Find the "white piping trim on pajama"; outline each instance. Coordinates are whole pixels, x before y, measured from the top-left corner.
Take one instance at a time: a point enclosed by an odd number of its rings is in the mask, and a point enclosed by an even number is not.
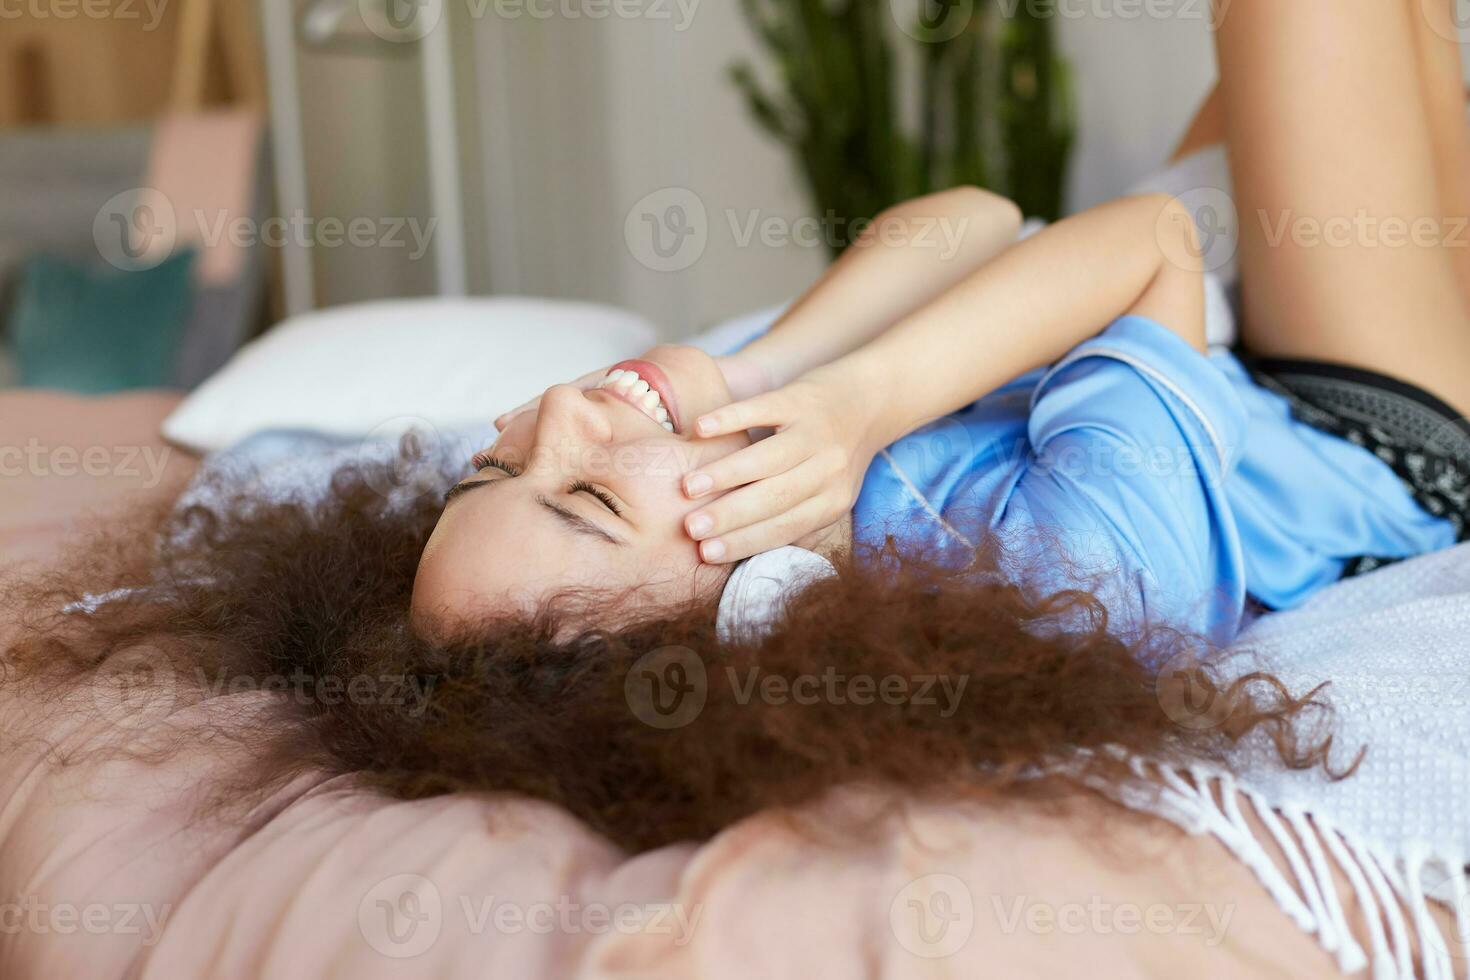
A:
[[[932,518],[947,532],[973,551],[978,546],[959,532],[936,510],[896,462],[885,447],[878,455],[887,462],[908,492],[917,500],[928,515]]]
[[[1193,399],[1169,378],[1145,362],[1117,349],[1104,346],[1090,346],[1085,350],[1069,354],[1047,371],[1033,391],[1031,403],[1033,409],[1036,400],[1054,374],[1074,363],[1092,357],[1106,357],[1122,362],[1152,379],[1169,391],[1185,405],[1203,427],[1215,451],[1223,473],[1228,467],[1227,456],[1223,442],[1212,422]]]

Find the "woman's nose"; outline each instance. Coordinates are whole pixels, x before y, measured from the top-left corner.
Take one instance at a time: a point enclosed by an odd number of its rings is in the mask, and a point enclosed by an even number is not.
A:
[[[607,413],[587,397],[585,392],[573,385],[561,384],[552,387],[543,394],[537,424],[537,442],[567,440],[605,444],[611,442],[613,433]]]

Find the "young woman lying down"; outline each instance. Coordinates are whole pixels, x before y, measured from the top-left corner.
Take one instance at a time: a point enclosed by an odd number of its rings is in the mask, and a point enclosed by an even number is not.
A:
[[[669,346],[574,385],[557,386],[511,417],[444,502],[388,500],[371,466],[340,471],[326,500],[234,497],[177,511],[147,531],[93,546],[74,569],[26,591],[29,625],[8,649],[13,674],[42,693],[60,691],[123,657],[143,657],[155,679],[188,700],[266,677],[399,679],[401,697],[287,699],[249,724],[257,765],[219,775],[221,800],[251,799],[311,766],[361,774],[402,797],[469,789],[515,791],[557,802],[632,850],[709,835],[761,809],[799,804],[841,784],[865,783],[965,799],[1023,798],[1081,784],[1117,794],[1158,777],[1136,760],[1221,760],[1240,736],[1263,729],[1288,765],[1323,764],[1331,741],[1298,723],[1312,704],[1258,674],[1227,686],[1208,725],[1180,725],[1154,684],[1160,665],[1206,686],[1250,607],[1286,608],[1370,564],[1444,548],[1463,536],[1470,435],[1460,417],[1470,402],[1470,257],[1431,240],[1391,249],[1362,241],[1329,248],[1267,233],[1280,222],[1366,214],[1441,224],[1470,210],[1470,156],[1453,47],[1424,25],[1418,0],[1233,0],[1217,32],[1223,114],[1240,212],[1247,360],[1205,350],[1202,285],[1192,216],[1167,197],[1128,197],[1065,220],[1015,245],[1017,210],[981,191],[955,191],[898,207],[887,224],[934,216],[965,225],[959,255],[877,240],[853,249],[765,336],[725,361]],[[876,685],[864,696],[772,697],[770,686],[835,675]],[[888,696],[875,686],[889,677],[930,684],[927,698]]]
[[[908,559],[965,569],[999,551],[1026,558],[1018,577],[1042,592],[1082,589],[1126,636],[1154,623],[1228,643],[1252,605],[1290,609],[1328,583],[1390,560],[1444,548],[1465,534],[1470,504],[1470,330],[1470,251],[1453,231],[1470,208],[1470,148],[1449,45],[1389,64],[1381,42],[1366,67],[1304,62],[1288,44],[1221,31],[1223,90],[1240,230],[1246,357],[1206,352],[1201,264],[1192,216],[1172,199],[1144,195],[1099,206],[1013,245],[1021,216],[1006,200],[960,189],[899,206],[875,227],[908,229],[908,242],[860,241],[765,335],[722,363],[691,347],[664,347],[546,394],[498,420],[499,438],[474,458],[474,474],[457,485],[419,565],[414,620],[430,636],[472,631],[487,615],[535,615],[556,600],[558,621],[570,629],[602,628],[744,592],[737,561],[794,543],[860,574],[892,578]],[[785,552],[757,566],[766,579],[819,577],[831,566]],[[915,242],[933,220],[963,231],[956,256]],[[1369,20],[1347,9],[1332,14],[1349,26]]]

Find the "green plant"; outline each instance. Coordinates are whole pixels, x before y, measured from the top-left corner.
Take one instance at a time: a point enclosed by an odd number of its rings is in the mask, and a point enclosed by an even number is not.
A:
[[[894,20],[892,0],[741,0],[747,19],[772,58],[779,82],[774,92],[761,84],[751,63],[736,63],[731,74],[759,125],[793,149],[818,213],[845,220],[844,229],[901,200],[965,182],[987,187],[1011,196],[1027,214],[1052,219],[1060,215],[1063,180],[1074,133],[1071,81],[1065,62],[1055,54],[1051,21],[1020,1],[1002,18],[971,0],[916,0],[931,15],[903,25]],[[918,84],[918,118],[907,126],[899,109],[899,91],[906,81]],[[896,34],[912,47],[918,78],[907,79],[896,63]]]

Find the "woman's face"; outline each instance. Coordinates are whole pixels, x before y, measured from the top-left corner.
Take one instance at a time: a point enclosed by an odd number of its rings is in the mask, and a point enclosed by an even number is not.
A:
[[[418,629],[432,635],[481,615],[537,611],[546,597],[566,590],[623,593],[640,586],[639,603],[673,604],[714,594],[729,573],[723,568],[703,564],[682,523],[687,515],[710,501],[690,501],[681,490],[684,474],[750,444],[745,433],[703,440],[687,435],[697,417],[733,400],[720,370],[711,356],[689,346],[662,346],[640,359],[619,364],[599,388],[584,391],[567,384],[547,389],[538,407],[513,418],[494,444],[475,457],[476,472],[450,490],[444,511],[420,559],[413,595],[413,618]]]

